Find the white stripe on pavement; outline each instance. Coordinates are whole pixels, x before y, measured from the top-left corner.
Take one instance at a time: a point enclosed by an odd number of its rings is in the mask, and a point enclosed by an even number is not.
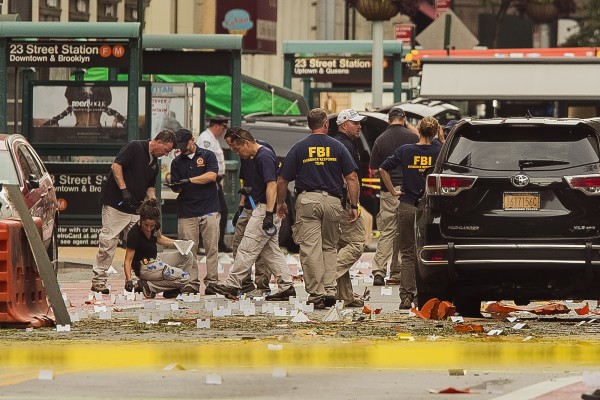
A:
[[[530,400],[560,388],[582,381],[582,375],[577,375],[577,376],[558,378],[542,382],[523,388],[517,390],[493,399],[494,400]]]

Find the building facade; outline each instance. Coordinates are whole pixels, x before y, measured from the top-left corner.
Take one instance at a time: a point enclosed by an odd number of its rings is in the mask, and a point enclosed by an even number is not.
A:
[[[214,34],[222,21],[217,21],[218,1],[226,0],[4,0],[1,4],[2,14],[18,14],[21,20],[36,21],[83,22],[121,22],[138,21],[138,1],[144,1],[144,34]],[[288,40],[314,40],[371,39],[372,24],[360,15],[353,7],[348,7],[352,0],[254,0],[275,3],[277,8],[276,29],[276,50],[274,54],[252,54],[246,51],[242,60],[242,73],[274,85],[283,85],[283,64],[282,43]],[[498,9],[498,2],[483,2],[475,0],[453,0],[452,9],[473,35],[490,43],[492,39],[482,39],[490,35],[489,23]],[[419,12],[412,19],[421,30],[435,18],[434,0],[423,0],[419,5]],[[395,40],[394,24],[412,22],[408,16],[399,14],[384,23],[384,40]],[[37,79],[67,79],[72,71],[57,68],[46,71],[38,71]],[[532,22],[523,25],[517,7],[511,7],[507,15],[523,28],[526,36]],[[19,76],[13,71],[8,71],[12,76],[13,87],[9,88],[12,94],[18,88]],[[303,88],[300,79],[293,79],[291,89],[301,94]],[[227,0],[228,2],[242,6],[252,0]],[[11,110],[11,114],[18,115],[18,107]],[[338,101],[339,107],[350,104]],[[507,47],[516,47],[510,42]],[[13,105],[19,102],[13,98]],[[521,4],[523,0],[513,2]]]

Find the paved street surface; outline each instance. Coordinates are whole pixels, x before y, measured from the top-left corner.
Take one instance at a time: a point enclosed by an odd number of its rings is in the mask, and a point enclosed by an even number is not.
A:
[[[212,296],[181,300],[153,299],[117,300],[105,295],[98,299],[90,295],[91,266],[96,248],[60,248],[60,259],[65,262],[59,274],[61,289],[66,296],[69,313],[81,319],[72,323],[69,332],[57,332],[55,328],[0,330],[0,399],[268,399],[272,398],[391,399],[435,399],[446,395],[431,392],[447,389],[466,390],[471,394],[454,394],[453,399],[578,399],[600,386],[600,347],[598,343],[599,324],[594,322],[595,314],[579,316],[573,311],[566,315],[541,318],[524,312],[511,314],[518,320],[494,319],[469,319],[464,322],[483,327],[484,333],[459,334],[455,331],[456,321],[425,321],[398,310],[398,286],[372,288],[368,278],[373,253],[365,253],[354,269],[358,294],[370,290],[369,310],[343,309],[337,313],[339,320],[326,322],[331,310],[304,310],[309,322],[292,321],[295,305],[290,302],[275,303],[276,310],[265,310],[260,301],[254,301],[256,316],[244,316],[240,308],[243,304]],[[109,278],[114,294],[123,294],[122,260],[125,253],[120,249],[115,260],[116,273]],[[225,276],[232,260],[222,253],[220,278]],[[295,255],[288,258],[292,274],[299,276]],[[208,304],[233,315],[217,317]],[[296,286],[299,299],[307,298],[299,279]],[[583,303],[564,303],[571,309],[581,308]],[[211,323],[205,328],[197,327],[198,320]],[[595,313],[595,302],[587,302]],[[516,323],[525,323],[524,327],[515,329]],[[501,331],[498,335],[487,335],[494,330]]]

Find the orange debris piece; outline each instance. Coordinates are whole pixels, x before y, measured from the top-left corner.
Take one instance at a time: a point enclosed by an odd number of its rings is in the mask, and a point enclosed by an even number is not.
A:
[[[586,302],[585,306],[582,307],[578,309],[575,309],[575,312],[579,315],[586,315],[590,313],[590,311],[589,304]]]
[[[482,333],[485,331],[484,330],[483,326],[476,324],[458,324],[454,326],[455,331],[459,333]]]
[[[441,301],[437,298],[433,298],[428,301],[424,304],[420,310],[415,309],[417,308],[412,308],[411,311],[420,318],[426,320],[430,319],[437,320],[445,319],[455,314],[455,307],[450,303],[446,301]]]
[[[521,308],[517,307],[508,306],[504,304],[499,302],[494,302],[496,303],[491,303],[486,305],[484,311],[491,313],[506,314],[516,311],[523,311]]]
[[[535,308],[527,311],[536,315],[546,315],[565,314],[570,312],[570,309],[564,304],[553,303],[547,305]]]
[[[546,315],[565,314],[570,312],[570,310],[566,305],[558,303],[553,303],[531,309],[524,308],[520,307],[509,306],[499,302],[491,303],[486,306],[484,311],[493,314],[506,314],[510,313],[514,311],[524,311],[529,312],[536,315]],[[589,307],[588,310],[589,313]]]

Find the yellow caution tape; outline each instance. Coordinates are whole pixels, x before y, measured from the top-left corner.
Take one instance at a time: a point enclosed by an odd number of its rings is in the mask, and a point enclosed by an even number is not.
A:
[[[33,345],[5,344],[0,347],[0,365],[6,367],[13,366],[88,368],[152,367],[178,363],[186,367],[196,366],[213,367],[268,367],[275,366],[298,367],[326,367],[377,368],[442,368],[491,367],[501,369],[517,365],[522,368],[553,364],[586,365],[598,365],[600,361],[600,346],[587,342],[502,342],[498,341],[476,342],[460,342],[395,340],[369,343],[358,342],[342,344],[284,344],[280,346],[267,346],[274,342],[260,341],[193,343],[187,342],[179,344],[171,342],[142,343],[134,342],[99,342],[79,344],[58,343]]]
[[[382,188],[378,185],[362,184],[362,187],[370,188],[379,190]]]

